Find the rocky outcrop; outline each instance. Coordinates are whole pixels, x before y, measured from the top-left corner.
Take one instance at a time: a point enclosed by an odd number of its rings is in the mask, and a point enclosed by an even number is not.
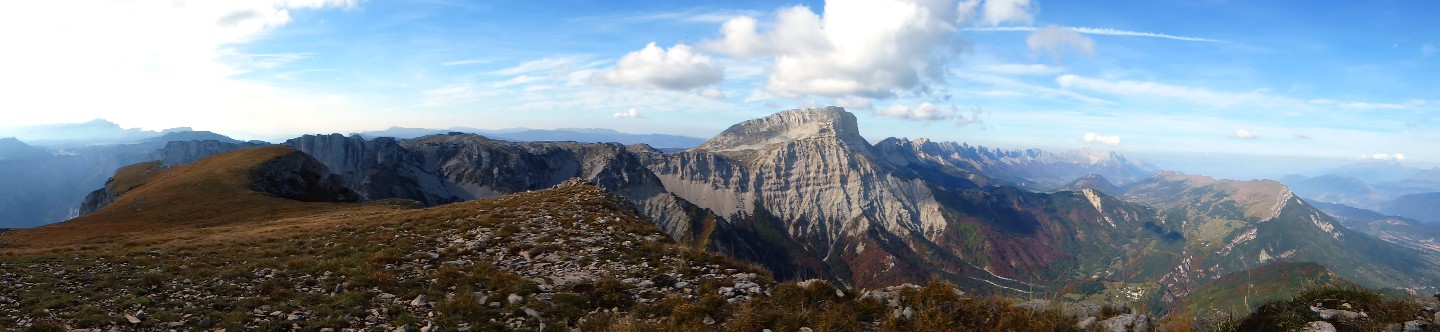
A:
[[[82,203],[78,214],[82,216],[90,214],[103,208],[114,202],[118,195],[108,187],[98,189],[86,195],[85,199]]]
[[[290,153],[264,162],[249,170],[249,187],[253,190],[278,197],[306,202],[353,202],[358,200],[358,194],[345,187],[338,177],[331,174],[327,167],[308,155],[300,153]]]

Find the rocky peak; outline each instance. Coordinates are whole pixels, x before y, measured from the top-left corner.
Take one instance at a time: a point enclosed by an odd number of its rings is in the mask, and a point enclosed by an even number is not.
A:
[[[869,144],[860,136],[855,116],[840,107],[831,106],[823,108],[796,109],[777,113],[766,117],[745,121],[732,126],[717,136],[700,145],[695,149],[724,154],[745,154],[763,150],[771,146],[808,138],[834,138],[854,148],[868,148]]]

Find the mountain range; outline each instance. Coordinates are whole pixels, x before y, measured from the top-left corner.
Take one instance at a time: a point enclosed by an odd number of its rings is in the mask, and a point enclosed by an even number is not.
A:
[[[494,130],[458,127],[445,130],[416,128],[392,127],[386,130],[361,132],[353,134],[368,139],[387,137],[402,139],[408,139],[431,135],[445,134],[453,132],[480,134],[492,139],[511,141],[570,141],[584,143],[592,143],[613,142],[627,145],[634,144],[645,144],[662,149],[684,149],[699,145],[704,139],[695,137],[660,134],[633,134],[619,132],[611,129],[591,128],[562,128],[553,130],[521,128]]]
[[[651,226],[687,250],[709,251],[766,270],[775,280],[823,279],[845,293],[941,279],[971,293],[1057,297],[1075,301],[1118,300],[1141,305],[1156,315],[1199,304],[1233,306],[1234,302],[1214,297],[1255,291],[1234,289],[1240,274],[1300,271],[1310,279],[1343,279],[1369,286],[1430,293],[1440,280],[1440,256],[1418,236],[1399,236],[1425,229],[1420,224],[1309,201],[1278,180],[1230,181],[1160,170],[1118,154],[1092,151],[997,150],[963,144],[892,138],[872,143],[861,136],[855,115],[837,107],[790,110],[738,123],[690,149],[666,152],[644,144],[504,141],[480,135],[454,132],[406,139],[357,135],[305,135],[274,146],[254,148],[257,143],[215,140],[170,142],[147,157],[157,161],[125,167],[84,199],[83,218],[8,235],[14,242],[76,233],[102,237],[105,229],[159,227],[177,223],[198,228],[319,215],[325,208],[295,201],[342,202],[439,207],[542,190],[579,179],[621,199]],[[1275,287],[1296,287],[1293,279],[1274,276]]]
[[[1290,175],[1280,179],[1302,196],[1324,202],[1340,204],[1404,217],[1429,223],[1440,223],[1436,208],[1440,202],[1440,168],[1423,169],[1382,162],[1365,162],[1335,169],[1315,172],[1311,175]]]

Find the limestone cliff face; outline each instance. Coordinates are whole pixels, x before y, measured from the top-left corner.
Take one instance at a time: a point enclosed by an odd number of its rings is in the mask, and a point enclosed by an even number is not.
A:
[[[838,244],[840,239],[861,234],[872,228],[880,228],[890,233],[923,235],[930,240],[945,228],[938,206],[924,181],[895,177],[894,166],[876,158],[871,146],[860,136],[854,115],[837,107],[787,111],[737,124],[691,151],[667,155],[652,161],[651,169],[681,198],[729,217],[750,213],[757,205],[784,222],[785,229],[792,237],[811,239],[813,248],[827,250]]]
[[[706,214],[665,190],[661,184],[626,147],[616,144],[581,144],[570,142],[544,142],[514,143],[489,139],[478,135],[458,134],[436,135],[401,141],[385,138],[367,140],[357,136],[347,137],[339,135],[306,136],[290,140],[286,144],[316,157],[365,199],[405,198],[415,200],[427,205],[435,205],[552,187],[572,178],[583,178],[631,200],[639,211],[649,216],[663,229],[677,238],[692,237],[692,223]]]
[[[473,198],[444,185],[439,178],[424,162],[423,157],[400,146],[398,142],[390,138],[381,138],[366,140],[357,136],[348,137],[337,134],[325,135],[308,135],[289,140],[284,144],[314,157],[339,177],[346,186],[356,191],[365,200],[392,198],[412,199],[427,205],[435,205],[460,201]]]

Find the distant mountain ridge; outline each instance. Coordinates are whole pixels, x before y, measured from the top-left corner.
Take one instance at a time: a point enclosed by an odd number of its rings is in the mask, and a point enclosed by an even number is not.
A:
[[[32,227],[64,220],[80,215],[86,194],[104,185],[106,179],[123,166],[157,159],[166,165],[185,164],[216,153],[269,144],[264,142],[242,142],[211,132],[178,132],[150,133],[155,136],[124,144],[98,144],[55,148],[29,145],[16,139],[0,139],[0,167],[0,173],[7,176],[6,184],[0,187],[0,227]]]
[[[643,144],[661,148],[689,148],[699,145],[705,139],[695,137],[660,134],[636,134],[624,133],[610,129],[592,128],[563,128],[550,130],[521,128],[496,130],[489,130],[459,127],[444,130],[434,129],[392,127],[386,130],[354,133],[367,139],[382,137],[390,137],[400,139],[407,139],[455,132],[480,134],[492,139],[521,142],[544,141],[572,141],[582,143],[603,143],[612,142],[626,145]]]
[[[75,147],[93,145],[122,144],[136,143],[144,140],[161,136],[168,133],[187,132],[193,130],[188,127],[182,127],[167,129],[159,131],[148,131],[136,128],[123,128],[116,124],[103,119],[97,119],[82,123],[70,123],[7,127],[0,127],[0,137],[14,137],[32,145],[58,147]]]
[[[1411,194],[1398,197],[1381,207],[1380,211],[1388,214],[1402,216],[1418,220],[1422,222],[1434,224],[1440,224],[1440,192],[1428,192],[1430,193]]]

